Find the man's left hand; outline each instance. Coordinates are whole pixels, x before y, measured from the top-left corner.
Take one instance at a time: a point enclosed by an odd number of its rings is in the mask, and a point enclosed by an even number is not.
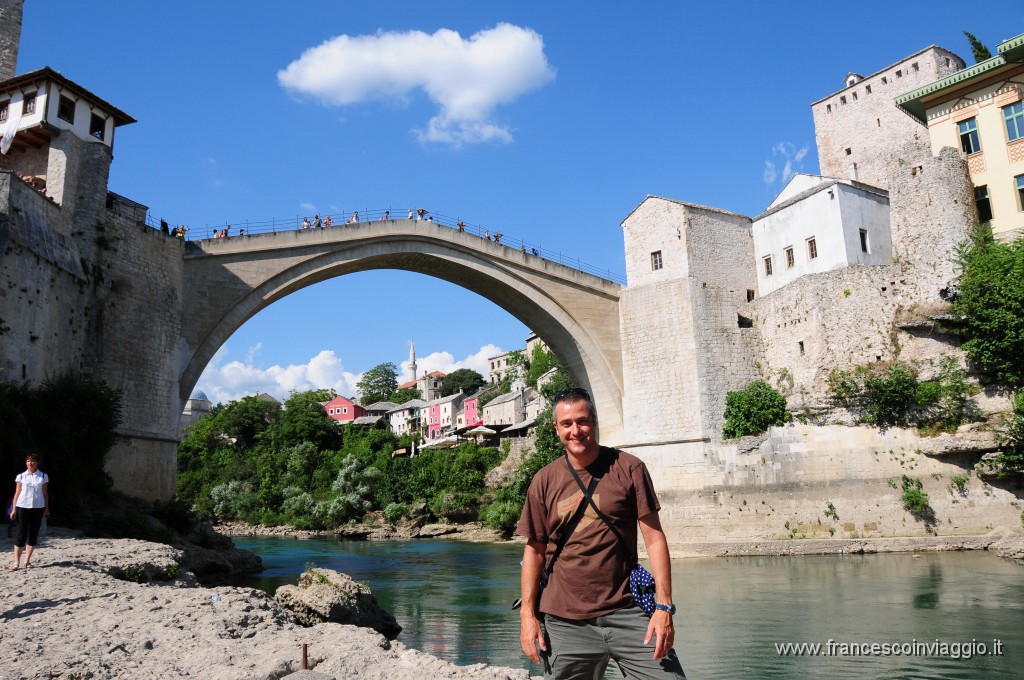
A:
[[[656,609],[650,620],[645,639],[644,644],[649,645],[654,638],[655,642],[653,659],[659,660],[667,656],[673,647],[674,639],[674,627],[672,618],[667,611]]]

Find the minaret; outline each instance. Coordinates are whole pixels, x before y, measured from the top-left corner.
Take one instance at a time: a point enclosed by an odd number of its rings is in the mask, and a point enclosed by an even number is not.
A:
[[[15,77],[21,33],[24,0],[0,0],[0,82]]]
[[[415,348],[414,341],[411,341],[410,354],[410,369],[412,372],[412,380],[415,381],[417,380],[417,366],[415,352]]]

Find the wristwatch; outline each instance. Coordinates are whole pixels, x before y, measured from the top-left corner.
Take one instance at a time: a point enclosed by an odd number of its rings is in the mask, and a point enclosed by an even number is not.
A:
[[[656,603],[655,606],[656,609],[668,612],[670,616],[674,616],[677,610],[676,604],[672,604],[666,605],[667,604]]]

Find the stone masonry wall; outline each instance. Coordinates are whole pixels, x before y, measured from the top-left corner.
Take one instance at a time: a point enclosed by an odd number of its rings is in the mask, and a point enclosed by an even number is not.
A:
[[[8,329],[0,344],[0,380],[39,382],[66,372],[86,370],[91,283],[82,265],[81,244],[58,230],[52,229],[51,225],[66,222],[66,214],[57,206],[10,173],[0,173],[0,318]]]
[[[709,475],[700,476],[700,484],[666,484],[659,463],[660,456],[641,449],[633,451],[650,463],[663,508],[659,516],[672,543],[724,540],[835,538],[982,534],[1000,526],[1019,529],[1021,506],[1018,490],[986,483],[969,472],[976,457],[954,454],[935,458],[921,454],[922,440],[912,431],[894,429],[883,433],[874,429],[837,426],[821,427],[795,425],[770,430],[770,436],[759,445],[743,448],[738,445],[706,446],[705,457],[720,473],[717,479]],[[916,519],[903,508],[899,484],[903,474],[921,481],[935,515],[934,524]],[[954,475],[968,478],[963,494],[951,483]],[[839,518],[825,514],[830,502]]]
[[[624,441],[641,442],[699,438],[703,436],[701,408],[698,391],[698,356],[697,335],[693,326],[694,314],[690,279],[675,279],[644,286],[624,288],[620,300],[620,325],[623,359],[623,413],[625,428]]]
[[[890,154],[892,149],[915,137],[928,142],[927,128],[892,104],[894,98],[964,68],[964,61],[953,53],[935,46],[931,46],[830,95],[812,104],[820,170],[823,175],[850,179],[850,164],[857,163],[857,180],[883,188],[890,188]]]
[[[756,340],[739,330],[737,310],[756,285],[753,271],[741,265],[753,259],[749,218],[725,211],[649,196],[623,223],[629,284],[620,297],[620,326],[623,354],[625,441],[619,443],[644,443],[695,440],[719,436],[726,391],[746,384],[753,375]],[[650,253],[662,253],[662,267],[655,270]]]
[[[749,312],[761,334],[765,360],[761,374],[793,394],[812,399],[826,395],[828,373],[834,368],[847,370],[858,364],[897,359],[935,366],[943,354],[960,357],[957,341],[947,336],[909,336],[895,327],[899,317],[943,310],[945,304],[938,293],[956,277],[954,258],[957,245],[967,239],[973,220],[972,191],[965,163],[953,149],[946,149],[940,157],[932,157],[927,149],[911,143],[891,152],[888,174],[892,179],[889,210],[895,263],[885,266],[855,267],[803,277],[749,305]]]
[[[18,57],[23,14],[23,0],[0,0],[0,80],[6,80],[16,75],[16,68]]]
[[[82,194],[74,196],[79,209],[74,212],[46,198],[9,173],[0,173],[0,318],[9,329],[0,345],[0,379],[36,383],[67,372],[85,373],[101,378],[123,392],[123,416],[118,443],[108,458],[108,469],[118,488],[147,498],[168,498],[173,494],[178,419],[182,410],[173,360],[181,353],[181,290],[183,274],[182,242],[106,210],[101,201],[106,188],[97,200],[91,180],[68,185]],[[104,180],[110,154],[100,145],[92,145],[76,157],[79,171]]]
[[[758,377],[758,368],[763,359],[761,337],[756,329],[739,327],[737,310],[746,306],[746,290],[725,290],[703,285],[694,289],[695,313],[701,323],[697,330],[698,362],[698,390],[704,436],[714,441],[720,440],[724,421],[725,399],[728,392],[742,389]]]
[[[179,421],[184,405],[180,397],[175,357],[182,355],[182,332],[183,242],[103,209],[102,216],[97,225],[95,265],[97,280],[90,327],[90,346],[98,350],[92,362],[97,374],[122,391],[124,402],[120,439],[108,458],[107,468],[117,487],[143,497],[168,498],[173,495]]]
[[[922,305],[942,303],[938,292],[949,285],[957,273],[955,263],[957,245],[968,240],[976,220],[972,185],[966,162],[955,149],[947,147],[936,157],[916,144],[896,149],[895,157],[891,160],[889,173],[893,180],[890,192],[891,220],[894,259],[913,270],[909,282],[913,289],[913,302]]]

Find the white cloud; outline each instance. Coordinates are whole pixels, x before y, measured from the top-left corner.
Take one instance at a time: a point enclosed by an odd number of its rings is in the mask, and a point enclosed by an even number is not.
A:
[[[785,184],[798,172],[802,170],[802,162],[810,149],[806,145],[798,149],[790,142],[781,142],[772,147],[772,158],[765,161],[763,176],[765,184],[770,186],[778,179],[781,184]],[[776,161],[782,164],[781,171]]]
[[[491,119],[494,109],[550,82],[555,74],[544,54],[542,37],[532,30],[504,23],[477,33],[465,39],[456,31],[441,29],[430,35],[421,31],[397,32],[379,32],[374,35],[353,36],[341,35],[307,50],[278,74],[279,83],[288,90],[310,96],[328,105],[344,106],[372,100],[391,99],[405,102],[415,90],[421,90],[441,108],[423,129],[414,131],[421,141],[456,145],[494,140],[508,143],[513,138],[508,128]]]
[[[305,364],[275,365],[264,368],[255,364],[262,346],[258,343],[247,349],[245,360],[226,361],[228,350],[227,345],[221,347],[201,375],[196,388],[203,391],[213,403],[225,403],[261,392],[266,392],[283,401],[293,391],[328,388],[344,396],[358,395],[356,385],[363,375],[345,371],[341,359],[331,350],[322,350]],[[461,368],[471,368],[487,378],[488,358],[504,353],[501,348],[492,344],[488,344],[457,362],[449,351],[441,351],[417,358],[417,371],[420,376],[427,372],[440,371],[446,374]],[[411,371],[407,360],[401,363],[399,383],[411,380]]]
[[[245,362],[236,360],[223,363],[228,351],[226,345],[219,350],[201,375],[197,388],[205,392],[213,403],[233,401],[258,392],[266,392],[282,400],[291,392],[322,388],[329,388],[348,397],[356,393],[355,386],[360,376],[344,370],[341,360],[330,350],[323,350],[304,364],[292,364],[285,367],[275,365],[265,368],[256,365],[255,360],[260,348],[259,344],[248,349]]]
[[[305,212],[316,213],[316,205],[308,202],[301,202],[299,208]]]
[[[417,372],[419,376],[434,371],[438,371],[447,374],[459,369],[464,368],[475,370],[486,379],[488,375],[488,359],[504,353],[501,348],[493,344],[486,344],[476,352],[467,356],[461,360],[456,361],[451,353],[446,351],[435,352],[422,357],[417,357]],[[408,382],[412,377],[410,362],[406,360],[401,363],[400,369],[402,376],[399,382]]]

